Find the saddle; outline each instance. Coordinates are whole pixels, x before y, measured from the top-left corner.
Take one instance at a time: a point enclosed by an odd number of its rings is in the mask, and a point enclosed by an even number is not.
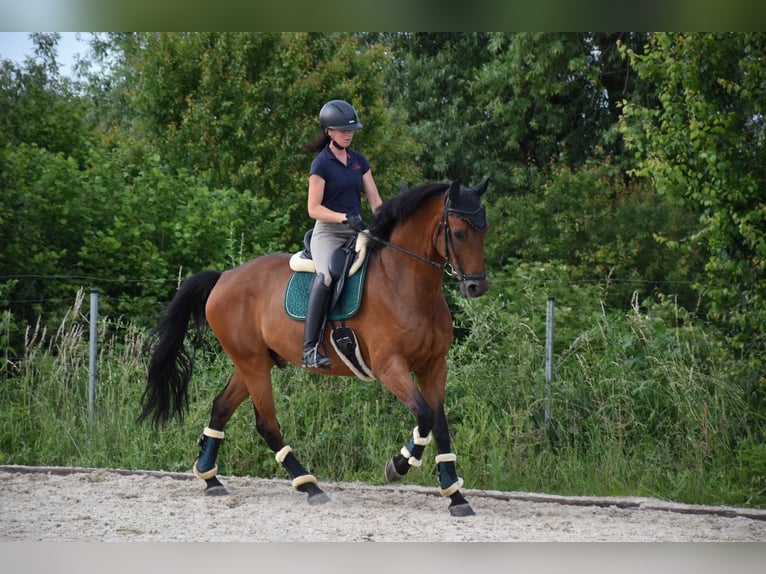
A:
[[[332,322],[331,339],[332,345],[345,364],[362,380],[371,381],[375,378],[361,356],[355,332],[343,322],[357,313],[360,307],[368,260],[367,240],[369,236],[365,233],[359,233],[334,253],[330,262],[330,273],[332,277],[332,291],[328,308],[327,321]],[[309,288],[315,272],[315,268],[310,249],[310,242],[313,228],[304,235],[304,249],[296,253],[290,258],[289,265],[292,271],[285,290],[284,305],[285,311],[290,318],[301,321],[306,319]],[[340,320],[341,325],[335,325]]]
[[[360,233],[355,237],[350,238],[345,245],[338,249],[333,255],[330,262],[330,272],[334,286],[333,294],[330,305],[331,310],[337,302],[345,284],[346,279],[353,276],[366,264],[368,233]],[[299,272],[315,273],[315,267],[310,248],[310,244],[313,233],[313,227],[304,234],[304,249],[294,254],[291,258],[289,264],[292,271]]]
[[[328,320],[341,320],[351,318],[359,309],[367,264],[367,245],[368,237],[366,233],[361,233],[351,238],[333,254],[330,263],[330,272],[332,279],[332,292],[330,298]],[[315,272],[315,267],[310,250],[310,241],[313,229],[311,229],[304,235],[304,249],[296,253],[290,258],[289,265],[293,272],[288,282],[285,293],[285,311],[292,319],[305,320],[309,286]]]

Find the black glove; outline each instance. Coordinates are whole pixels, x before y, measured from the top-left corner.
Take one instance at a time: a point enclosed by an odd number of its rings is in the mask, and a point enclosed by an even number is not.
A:
[[[365,230],[366,226],[360,215],[347,216],[346,222],[354,231],[361,232]]]

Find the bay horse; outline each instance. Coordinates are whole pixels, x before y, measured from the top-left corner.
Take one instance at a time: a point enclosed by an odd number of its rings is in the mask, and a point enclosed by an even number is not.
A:
[[[441,288],[445,271],[457,277],[463,297],[479,297],[488,290],[484,259],[484,240],[489,226],[481,197],[490,182],[486,179],[472,189],[456,183],[428,183],[411,189],[403,186],[398,195],[382,203],[370,224],[368,266],[359,311],[345,322],[358,337],[358,352],[373,378],[381,381],[418,420],[408,443],[386,463],[384,471],[388,482],[400,481],[411,467],[420,466],[425,446],[435,440],[440,493],[450,499],[449,512],[454,516],[470,516],[475,513],[460,491],[463,481],[457,474],[444,407],[447,370],[446,356],[453,341],[452,317]],[[206,494],[227,494],[224,485],[218,480],[216,459],[226,424],[240,404],[250,396],[255,412],[257,430],[292,480],[292,488],[307,495],[308,504],[320,504],[330,500],[313,475],[309,474],[283,439],[275,410],[271,376],[273,366],[301,365],[303,323],[288,316],[284,307],[285,290],[290,277],[289,253],[272,253],[257,257],[228,271],[200,271],[182,283],[153,332],[152,347],[139,422],[149,419],[158,427],[175,415],[181,419],[188,404],[188,387],[192,372],[192,358],[184,343],[192,320],[199,330],[207,323],[233,364],[233,373],[222,391],[214,398],[210,418],[199,442],[200,452],[193,468],[195,475],[206,482]],[[330,350],[331,369],[317,373],[339,376],[360,376],[341,360],[336,350]]]

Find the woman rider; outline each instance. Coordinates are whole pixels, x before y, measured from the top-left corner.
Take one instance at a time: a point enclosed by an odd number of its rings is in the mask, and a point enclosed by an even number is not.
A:
[[[302,367],[326,370],[330,368],[330,358],[320,352],[320,331],[324,322],[330,295],[331,279],[329,268],[330,256],[352,236],[365,229],[361,216],[361,191],[363,190],[374,214],[382,202],[368,161],[363,154],[349,148],[355,131],[363,127],[354,108],[344,100],[331,100],[322,107],[319,114],[321,135],[306,147],[316,153],[310,168],[308,195],[308,214],[315,222],[310,247],[316,270],[310,288],[304,331]]]

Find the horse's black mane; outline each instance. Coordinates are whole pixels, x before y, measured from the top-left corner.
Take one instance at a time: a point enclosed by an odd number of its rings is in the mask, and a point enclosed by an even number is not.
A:
[[[449,183],[429,183],[413,188],[407,188],[403,187],[398,195],[384,202],[378,209],[370,226],[370,231],[373,236],[385,240],[389,240],[392,230],[396,223],[405,220],[418,210],[424,200],[437,194],[444,193],[449,187]],[[379,245],[373,242],[372,247]]]

